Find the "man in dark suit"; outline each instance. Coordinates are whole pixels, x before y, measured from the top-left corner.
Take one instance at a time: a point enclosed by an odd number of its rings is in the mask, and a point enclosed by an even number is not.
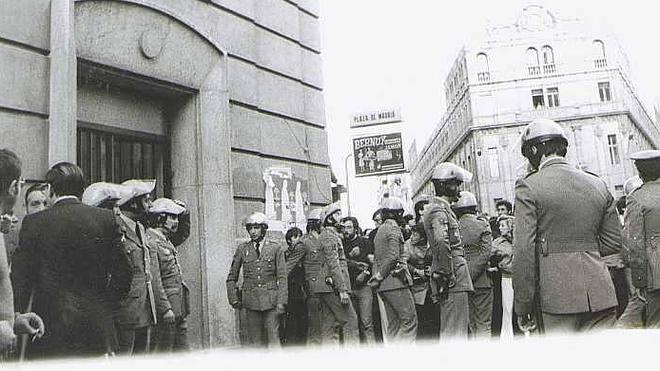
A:
[[[609,328],[614,324],[617,301],[612,280],[602,257],[621,252],[621,228],[613,199],[605,182],[596,176],[577,169],[569,164],[565,158],[568,142],[562,128],[552,120],[539,119],[532,122],[524,131],[521,150],[534,170],[524,178],[516,181],[515,196],[514,260],[512,266],[515,308],[522,331],[534,329],[539,316],[539,304],[545,332],[578,332]]]
[[[24,219],[19,239],[21,248],[17,254],[23,255],[16,262],[12,275],[15,286],[20,287],[15,298],[16,308],[26,308],[31,301],[33,311],[43,317],[47,331],[44,336],[30,345],[27,356],[34,358],[84,356],[100,356],[113,353],[116,347],[116,340],[113,324],[113,312],[117,309],[119,300],[127,294],[131,280],[131,271],[128,259],[121,248],[121,236],[112,211],[84,205],[79,200],[83,190],[83,174],[79,167],[70,163],[62,162],[53,166],[46,175],[46,180],[51,186],[53,205],[50,209],[28,216]]]

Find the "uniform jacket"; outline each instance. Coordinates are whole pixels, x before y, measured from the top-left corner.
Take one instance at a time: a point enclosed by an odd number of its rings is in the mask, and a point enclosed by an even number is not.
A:
[[[404,254],[407,260],[408,268],[411,273],[413,281],[412,291],[416,304],[421,305],[425,303],[426,298],[429,287],[429,277],[415,273],[415,269],[426,270],[431,266],[433,257],[427,241],[426,239],[413,242],[412,238],[404,242]]]
[[[119,301],[129,291],[132,274],[130,264],[121,246],[121,234],[111,211],[84,205],[74,198],[66,198],[57,202],[49,209],[25,217],[20,234],[20,247],[15,260],[11,278],[19,288],[16,292],[15,305],[17,311],[24,311],[28,305],[30,294],[34,289],[32,310],[41,316],[44,321],[46,330],[45,336],[30,345],[28,352],[31,357],[99,356],[114,348],[113,312],[117,309]]]
[[[260,242],[260,252],[258,256],[253,240],[239,244],[234,255],[229,274],[226,281],[228,298],[230,303],[239,301],[244,308],[255,311],[264,311],[274,309],[278,304],[286,305],[288,298],[288,290],[287,269],[283,247],[279,244],[265,237]],[[241,297],[239,298],[237,283],[241,267],[243,271],[243,281],[241,289]]]
[[[183,280],[183,274],[178,259],[178,251],[165,235],[156,229],[147,229],[148,245],[156,249],[159,263],[161,280],[163,288],[172,310],[177,318],[184,318],[190,313],[189,300],[189,291]]]
[[[290,307],[294,302],[304,300],[307,296],[307,292],[305,280],[305,271],[301,260],[291,269],[290,273],[287,269],[288,275],[287,279],[288,281],[288,306]],[[285,251],[285,260],[289,262],[296,252],[295,245],[288,248]],[[288,262],[286,267],[288,268]]]
[[[157,324],[158,318],[172,308],[163,287],[161,280],[157,246],[153,245],[148,236],[146,230],[141,223],[137,223],[118,211],[117,220],[123,234],[123,246],[132,264],[133,276],[129,293],[120,303],[120,308],[117,314],[116,321],[119,326],[126,328],[139,328]]]
[[[449,273],[453,272],[455,281],[455,285],[449,289],[450,293],[458,292],[473,291],[473,287],[464,253],[460,236],[458,221],[448,202],[442,198],[434,197],[423,215],[423,221],[433,258],[431,270],[435,272],[444,272]],[[431,287],[434,294],[438,292],[435,282],[431,280]]]
[[[469,272],[474,288],[491,288],[491,282],[486,272],[489,266],[489,261],[491,254],[492,236],[490,226],[488,222],[478,218],[473,214],[464,214],[459,219],[459,229],[465,255],[468,264]]]
[[[611,308],[617,304],[613,283],[601,256],[617,253],[621,250],[621,229],[613,199],[604,181],[593,175],[574,168],[563,158],[552,158],[541,164],[538,171],[516,181],[515,194],[514,258],[512,267],[516,312],[520,314],[532,313],[536,288],[540,286],[540,305],[543,312],[559,314],[594,312]]]
[[[405,288],[410,287],[410,283],[413,281],[407,268],[402,271],[408,278],[395,277],[391,274],[392,270],[396,268],[397,264],[406,264],[406,260],[404,256],[404,250],[403,246],[404,242],[401,230],[397,223],[391,219],[386,219],[379,228],[374,241],[374,259],[373,276],[380,275],[383,279],[376,290],[380,292]]]
[[[305,274],[306,288],[310,294],[314,294],[333,293],[335,289],[339,292],[348,291],[350,287],[350,283],[345,279],[340,266],[339,259],[339,249],[341,245],[341,240],[338,244],[329,230],[324,237],[326,241],[323,245],[321,242],[321,236],[316,237],[312,234],[308,234],[302,237],[299,242],[295,245],[294,250],[287,261],[287,271],[291,272],[295,265],[302,261]],[[335,286],[334,288],[326,283],[326,277],[332,277]]]
[[[626,210],[624,218],[624,242],[626,259],[631,269],[633,284],[637,287],[652,290],[660,289],[660,180],[655,180],[644,184],[628,196],[626,200]]]

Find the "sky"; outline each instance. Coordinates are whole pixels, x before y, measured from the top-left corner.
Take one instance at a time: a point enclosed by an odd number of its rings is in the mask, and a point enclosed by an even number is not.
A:
[[[582,0],[525,1],[515,0],[481,1],[383,0],[321,0],[321,32],[325,102],[329,153],[332,169],[341,183],[345,183],[345,159],[351,148],[349,122],[350,114],[384,108],[401,108],[403,133],[409,143],[414,139],[420,151],[445,111],[444,80],[461,48],[482,35],[488,24],[513,24],[527,5],[541,5],[561,18],[579,17],[587,23],[611,32],[618,38],[628,56],[632,78],[638,92],[651,114],[660,94],[660,74],[658,44],[653,36],[660,33],[658,29],[658,11],[660,7],[652,2],[634,1],[617,2]],[[355,180],[350,179],[349,186],[355,182],[351,196],[353,209],[369,208],[369,219],[374,206],[372,201],[356,205],[356,200],[371,200],[372,189],[379,185],[372,180]]]

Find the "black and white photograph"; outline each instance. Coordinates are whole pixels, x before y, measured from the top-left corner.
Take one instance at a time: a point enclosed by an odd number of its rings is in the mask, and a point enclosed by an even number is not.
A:
[[[643,1],[612,2],[555,0],[449,1],[413,0],[0,0],[0,370],[180,368],[312,370],[432,368],[491,369],[624,369],[639,361],[650,367],[660,336],[660,53],[655,37],[660,5]]]

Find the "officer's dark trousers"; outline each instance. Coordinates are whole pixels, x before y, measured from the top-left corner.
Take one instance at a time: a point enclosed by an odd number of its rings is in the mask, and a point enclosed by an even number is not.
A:
[[[151,340],[152,330],[151,326],[136,328],[135,329],[118,326],[117,329],[117,334],[119,346],[119,353],[123,355],[139,354],[148,353],[151,348]]]
[[[623,313],[617,322],[617,328],[643,328],[660,329],[660,289],[646,292],[646,303],[636,297],[628,301],[628,304]]]
[[[246,309],[247,333],[247,346],[252,347],[258,347],[267,346],[270,348],[280,348],[281,346],[279,335],[279,324],[280,326],[279,316],[274,309],[262,311],[258,311]]]
[[[283,334],[283,340],[285,345],[304,345],[306,341],[307,326],[308,320],[308,315],[304,298],[298,298],[292,299],[290,298],[287,306],[287,310],[286,314],[283,318],[284,329]]]
[[[609,329],[614,327],[616,320],[616,308],[614,307],[608,309],[596,312],[589,312],[573,314],[557,314],[543,313],[543,323],[545,334],[555,334],[559,335],[568,333],[579,332],[597,331]]]
[[[156,331],[155,342],[157,351],[162,352],[185,351],[189,349],[187,334],[187,329],[188,327],[185,318],[177,318],[174,324],[167,324],[163,322],[159,322]]]
[[[431,291],[429,288],[423,305],[415,305],[418,321],[417,340],[423,340],[438,339],[439,335],[439,319],[438,312],[431,298]]]
[[[469,305],[468,292],[459,292],[453,293],[449,292],[447,296],[440,299],[439,307],[440,309],[440,340],[455,339],[467,339],[468,335],[469,321]]]
[[[492,288],[475,288],[474,291],[468,294],[469,302],[469,332],[471,337],[475,337],[482,338],[491,336],[491,327],[493,295]]]
[[[337,337],[338,330],[343,330],[344,344],[355,344],[359,343],[359,335],[357,315],[351,301],[346,305],[342,305],[338,295],[334,293],[322,293],[311,295],[308,299],[309,326],[308,339],[308,344],[338,344],[338,335]]]
[[[409,288],[398,289],[380,292],[378,293],[382,299],[385,309],[387,321],[387,340],[393,342],[405,342],[412,343],[416,340],[418,322],[415,308],[414,299]]]

